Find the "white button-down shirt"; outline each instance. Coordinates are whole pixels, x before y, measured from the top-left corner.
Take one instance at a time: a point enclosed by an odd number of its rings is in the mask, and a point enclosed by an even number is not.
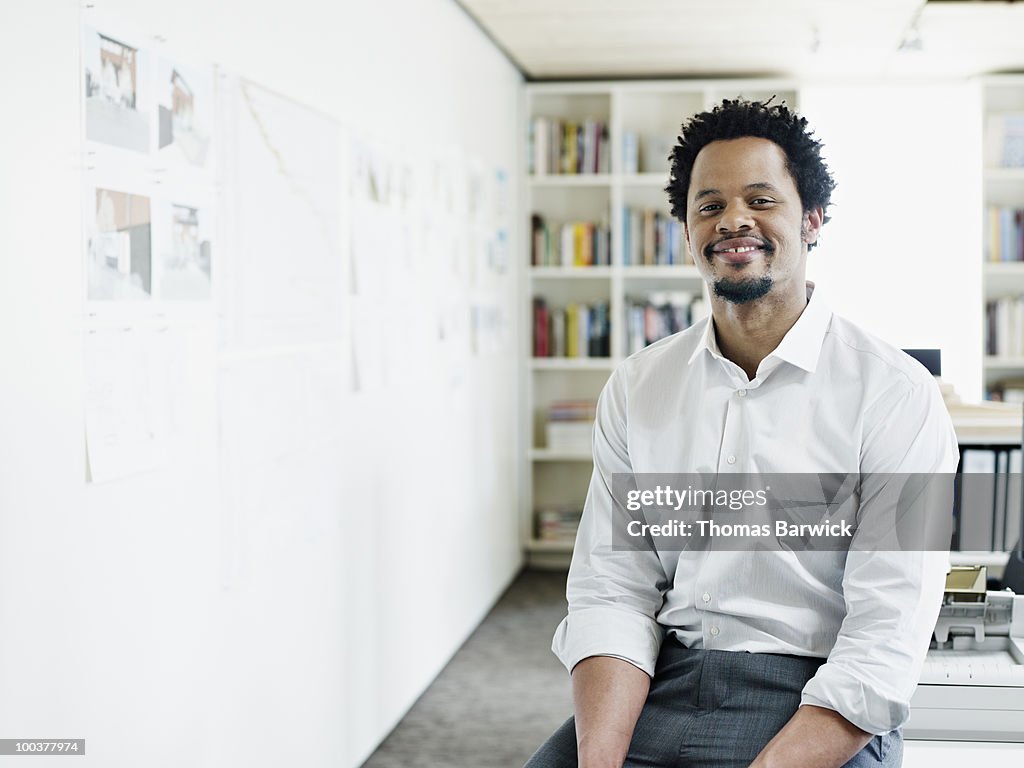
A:
[[[959,449],[935,379],[917,362],[832,313],[810,283],[808,306],[775,350],[760,363],[753,380],[719,352],[711,318],[636,353],[615,370],[600,397],[594,435],[594,470],[566,586],[570,610],[554,635],[553,650],[568,670],[588,656],[605,655],[626,659],[651,675],[666,631],[687,647],[828,658],[803,690],[802,703],[833,709],[864,731],[883,734],[905,722],[940,604],[949,557],[946,552],[780,551],[622,551],[611,546],[612,476],[617,473],[954,473]]]

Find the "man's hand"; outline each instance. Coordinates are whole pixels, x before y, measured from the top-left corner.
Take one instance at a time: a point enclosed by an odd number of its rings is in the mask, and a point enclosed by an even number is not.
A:
[[[594,656],[580,662],[572,669],[572,676],[579,768],[621,768],[627,755],[633,732],[649,691],[650,679],[647,674],[632,664],[614,657]]]
[[[749,768],[774,768],[781,765],[787,768],[839,768],[862,749],[871,738],[870,734],[856,727],[835,711],[810,705],[800,707],[788,722],[765,747]]]

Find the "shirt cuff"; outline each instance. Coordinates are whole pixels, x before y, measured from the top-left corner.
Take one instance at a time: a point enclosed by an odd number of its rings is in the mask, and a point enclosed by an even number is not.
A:
[[[552,643],[552,650],[569,672],[583,659],[593,656],[612,656],[630,662],[652,677],[664,635],[662,627],[653,619],[643,615],[613,608],[598,607],[578,609],[570,612],[557,628]]]
[[[909,700],[903,700],[875,689],[841,665],[827,662],[820,667],[815,675],[805,686],[802,693],[801,705],[812,705],[833,710],[860,729],[875,735],[882,735],[903,725],[909,717]]]

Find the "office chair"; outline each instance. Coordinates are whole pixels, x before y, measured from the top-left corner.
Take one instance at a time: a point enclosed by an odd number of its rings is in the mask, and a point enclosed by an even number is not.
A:
[[[1000,587],[1004,589],[1008,588],[1018,595],[1024,595],[1024,552],[1021,548],[1021,541],[1019,541],[1009,553],[1009,558],[1006,565]]]

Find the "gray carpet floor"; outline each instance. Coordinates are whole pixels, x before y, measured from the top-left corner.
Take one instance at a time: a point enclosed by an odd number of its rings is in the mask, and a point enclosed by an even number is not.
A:
[[[362,768],[520,768],[537,747],[572,713],[569,675],[550,651],[551,634],[566,612],[564,572],[524,571],[393,731]]]

